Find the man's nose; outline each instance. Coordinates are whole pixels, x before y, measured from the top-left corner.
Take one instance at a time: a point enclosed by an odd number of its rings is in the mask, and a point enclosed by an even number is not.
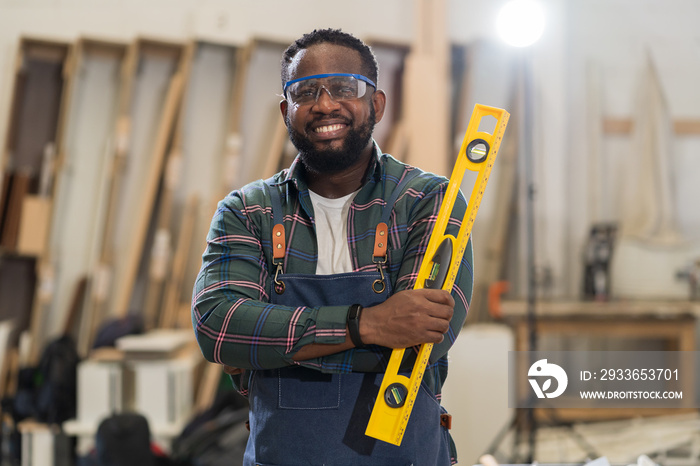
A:
[[[323,111],[327,111],[330,109],[336,109],[339,104],[333,98],[329,90],[325,86],[321,86],[318,91],[316,99],[315,105],[319,110]]]

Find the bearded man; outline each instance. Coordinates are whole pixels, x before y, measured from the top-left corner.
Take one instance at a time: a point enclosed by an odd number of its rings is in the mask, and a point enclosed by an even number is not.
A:
[[[378,69],[372,49],[351,34],[326,28],[305,35],[288,47],[283,56],[281,74],[283,98],[279,106],[291,140],[299,152],[291,166],[265,181],[259,180],[233,192],[220,202],[207,238],[202,267],[194,288],[192,318],[198,343],[207,360],[223,365],[237,388],[250,402],[250,435],[244,459],[244,465],[450,465],[457,459],[439,399],[447,373],[447,354],[465,320],[473,285],[471,242],[467,248],[453,290],[412,289],[449,180],[414,168],[382,153],[372,137],[374,127],[383,117],[387,96],[377,87]],[[414,348],[426,342],[435,344],[400,447],[367,437],[364,433],[392,348]],[[467,205],[460,195],[446,233],[456,236]],[[402,373],[410,373],[417,353],[409,349],[402,364]]]

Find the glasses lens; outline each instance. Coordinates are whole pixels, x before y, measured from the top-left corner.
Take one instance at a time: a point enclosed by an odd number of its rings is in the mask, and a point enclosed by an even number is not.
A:
[[[331,77],[309,79],[296,82],[290,85],[287,90],[289,99],[294,103],[299,104],[306,104],[315,102],[318,98],[322,89],[326,90],[334,101],[357,99],[365,95],[366,91],[366,83],[351,76],[329,76]]]

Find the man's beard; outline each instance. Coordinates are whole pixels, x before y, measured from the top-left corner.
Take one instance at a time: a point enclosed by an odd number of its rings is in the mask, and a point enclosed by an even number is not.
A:
[[[287,127],[290,139],[299,152],[301,161],[309,172],[321,174],[336,173],[351,167],[360,159],[362,152],[370,142],[376,119],[374,108],[370,105],[370,114],[368,120],[357,128],[350,129],[340,148],[316,149],[307,137],[293,128],[288,120]]]

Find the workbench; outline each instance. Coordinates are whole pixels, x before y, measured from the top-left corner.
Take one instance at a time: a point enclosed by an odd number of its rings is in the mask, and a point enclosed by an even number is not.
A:
[[[700,302],[690,301],[540,301],[535,303],[535,321],[537,336],[540,341],[550,336],[577,338],[611,339],[616,344],[626,339],[661,343],[660,351],[696,351],[696,320],[700,312]],[[586,421],[666,414],[679,413],[680,409],[673,410],[656,408],[642,409],[621,408],[615,409],[599,409],[559,408],[554,414],[538,410],[537,417],[548,418],[553,414],[560,421]],[[501,301],[502,318],[513,328],[515,335],[515,347],[517,351],[529,351],[528,303],[524,301]],[[544,348],[538,345],[538,350],[554,350],[554,348]],[[590,348],[597,351],[602,348]]]

